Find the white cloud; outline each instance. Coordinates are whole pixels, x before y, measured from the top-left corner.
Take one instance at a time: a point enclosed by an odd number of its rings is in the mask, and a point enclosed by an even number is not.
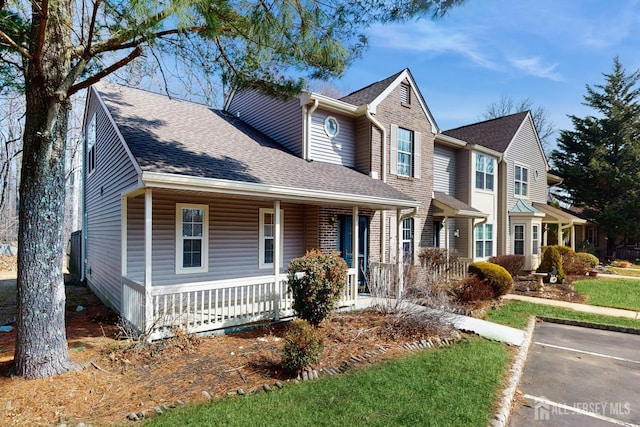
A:
[[[437,54],[457,54],[467,58],[475,64],[488,69],[498,69],[497,64],[483,51],[470,33],[463,33],[449,27],[438,25],[426,20],[401,24],[385,25],[374,25],[370,32],[371,46],[398,49],[415,52]]]
[[[558,72],[556,72],[557,64],[548,65],[543,63],[542,59],[538,55],[533,57],[523,58],[514,58],[508,59],[512,66],[527,73],[536,77],[559,81],[563,80],[563,76]]]

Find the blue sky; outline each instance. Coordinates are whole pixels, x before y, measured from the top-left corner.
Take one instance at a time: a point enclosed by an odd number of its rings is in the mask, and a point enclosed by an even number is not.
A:
[[[503,94],[517,101],[527,98],[545,109],[557,129],[572,129],[567,113],[582,116],[593,112],[582,104],[586,86],[604,83],[603,73],[611,73],[614,56],[618,55],[628,73],[640,68],[640,0],[616,0],[609,2],[598,0],[469,0],[465,5],[451,10],[444,18],[433,21],[425,18],[407,23],[372,27],[368,33],[370,48],[347,71],[342,79],[332,83],[344,95],[365,85],[382,79],[406,67],[410,69],[439,127],[444,130],[479,121],[489,104],[499,101]]]

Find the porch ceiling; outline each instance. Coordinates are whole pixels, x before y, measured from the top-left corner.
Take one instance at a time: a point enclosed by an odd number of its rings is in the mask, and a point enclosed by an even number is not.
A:
[[[439,217],[448,217],[455,218],[453,217],[468,218],[484,218],[488,217],[488,214],[484,213],[457,199],[443,192],[433,192],[433,201],[435,209],[434,212],[434,216]]]
[[[584,224],[588,221],[586,219],[580,218],[565,211],[543,203],[533,202],[533,206],[546,214],[543,222],[555,223]]]

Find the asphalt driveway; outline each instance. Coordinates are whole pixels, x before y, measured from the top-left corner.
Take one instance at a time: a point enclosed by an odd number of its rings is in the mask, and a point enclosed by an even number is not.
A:
[[[524,399],[515,403],[509,425],[513,427],[538,425],[543,426],[640,426],[640,335],[636,335],[549,323],[544,322],[536,325],[520,387]]]

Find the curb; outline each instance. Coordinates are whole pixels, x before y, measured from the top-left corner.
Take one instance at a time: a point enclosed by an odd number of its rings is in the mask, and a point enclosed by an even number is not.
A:
[[[640,335],[640,329],[635,328],[604,324],[582,321],[558,318],[539,316],[537,318],[545,322],[561,324],[602,330],[625,333],[631,334]]]
[[[498,410],[490,424],[491,427],[507,427],[514,397],[523,372],[529,349],[532,339],[536,320],[536,316],[530,316],[522,345],[509,371],[511,375],[507,382],[507,386],[503,391]]]

